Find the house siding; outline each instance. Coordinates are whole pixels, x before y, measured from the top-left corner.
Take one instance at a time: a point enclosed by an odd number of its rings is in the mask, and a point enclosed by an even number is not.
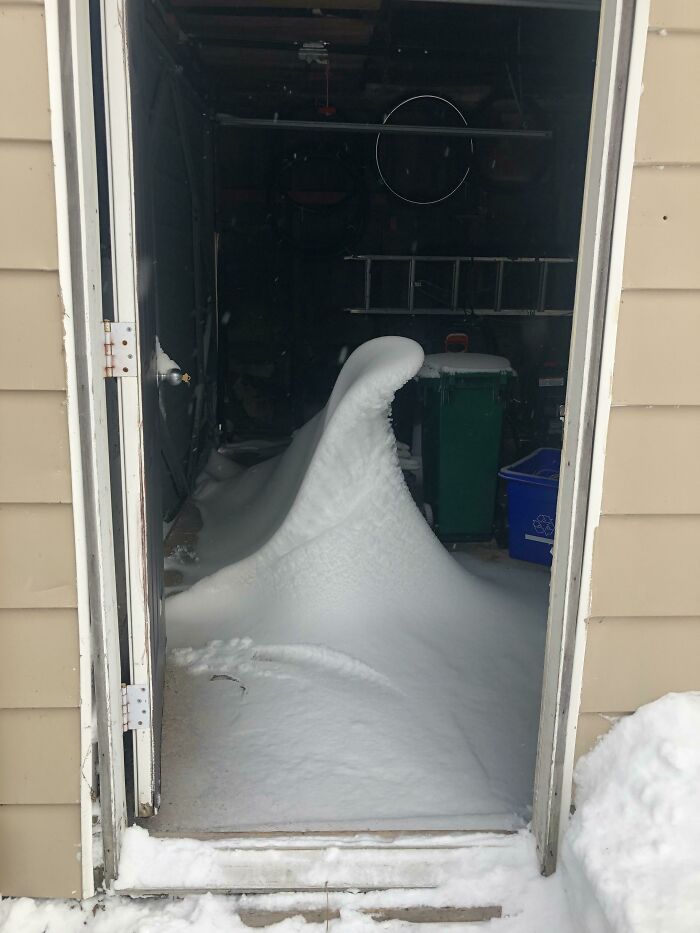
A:
[[[0,888],[2,895],[81,896],[79,657],[75,560],[62,313],[57,268],[57,240],[44,13],[42,1],[0,2],[0,80],[9,89],[0,102],[0,196],[4,208],[0,228],[0,312],[4,329],[0,349],[0,552]],[[619,717],[671,690],[700,689],[700,673],[694,661],[700,648],[700,580],[695,556],[700,548],[700,495],[687,475],[700,450],[700,387],[695,356],[700,338],[700,268],[696,221],[700,208],[700,6],[697,0],[656,0],[652,4],[630,208],[622,295],[619,312],[601,511],[595,538],[577,748],[580,755]]]
[[[694,0],[652,0],[633,172],[605,454],[601,511],[594,536],[591,587],[576,754],[583,754],[616,719],[671,691],[700,690],[700,577],[696,568],[700,547],[700,493],[692,475],[700,453],[700,382],[697,377],[697,347],[700,340],[700,269],[697,218],[700,211],[700,101],[696,92],[700,77],[700,5]]]
[[[80,746],[79,660],[75,558],[62,313],[57,270],[57,236],[44,11],[42,2],[0,3],[0,80],[7,91],[0,102],[0,200],[4,208],[0,228],[0,312],[4,332],[0,347],[0,538],[0,729],[0,894],[42,897],[77,897],[81,895]]]

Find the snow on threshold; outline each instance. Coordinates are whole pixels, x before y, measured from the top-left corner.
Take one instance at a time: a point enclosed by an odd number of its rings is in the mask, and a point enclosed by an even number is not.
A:
[[[395,391],[419,371],[424,355],[416,342],[395,336],[369,341],[352,354],[341,371],[326,408],[300,430],[283,456],[210,482],[200,490],[198,504],[204,517],[198,563],[185,568],[191,588],[167,601],[168,638],[175,677],[201,677],[203,689],[218,690],[217,710],[226,723],[219,740],[223,757],[230,748],[230,761],[211,766],[205,793],[231,796],[246,827],[371,826],[376,819],[429,828],[520,826],[531,799],[545,619],[547,575],[528,575],[527,584],[511,590],[460,567],[434,536],[410,496],[400,471],[389,413]]]

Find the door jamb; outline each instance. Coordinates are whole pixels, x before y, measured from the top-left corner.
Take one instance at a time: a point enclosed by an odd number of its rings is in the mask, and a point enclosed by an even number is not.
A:
[[[629,194],[650,0],[602,0],[597,66],[591,119],[572,332],[564,434],[546,642],[532,821],[541,869],[545,875],[553,873],[571,802],[573,762],[585,642],[585,628],[591,576],[590,553],[601,500],[590,492],[592,478],[600,485],[607,419],[596,419],[600,399],[608,398],[621,282]]]
[[[122,835],[127,823],[125,794],[120,661],[104,365],[97,170],[93,102],[89,9],[84,0],[46,0],[45,9],[52,144],[56,198],[59,282],[64,316],[73,519],[75,539],[80,677],[81,763],[80,796],[82,897],[90,897],[94,890],[92,842],[93,758],[92,717],[92,677],[97,711],[97,737],[99,768],[101,824],[105,880],[116,878]]]

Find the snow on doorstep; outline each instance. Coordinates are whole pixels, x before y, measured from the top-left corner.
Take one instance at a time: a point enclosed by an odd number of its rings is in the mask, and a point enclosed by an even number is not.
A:
[[[383,907],[502,905],[504,918],[483,923],[450,924],[450,931],[508,933],[689,933],[698,930],[700,913],[700,693],[670,694],[621,720],[576,767],[577,809],[565,833],[560,871],[546,880],[539,875],[533,836],[523,829],[518,834],[411,838],[411,844],[423,857],[434,888],[356,893],[295,892],[264,895],[134,899],[106,894],[81,903],[70,901],[35,901],[25,898],[0,900],[0,930],[4,933],[219,933],[247,930],[238,911],[299,911],[309,909],[340,911],[339,919],[307,924],[299,917],[290,918],[273,928],[288,933],[397,933],[408,928],[403,922],[377,923],[360,912]],[[227,842],[153,838],[144,830],[133,826],[124,835],[120,884],[183,887],[191,883],[215,885],[228,878],[231,866],[253,854],[277,862],[299,847],[298,838],[275,838],[274,852],[264,853],[271,840],[259,837],[238,840],[238,851]],[[347,837],[341,842],[316,837],[319,859],[310,868],[315,883],[329,877],[345,857],[347,869],[367,862],[366,839]],[[381,845],[387,863],[407,858],[406,846],[399,840]],[[433,855],[443,847],[443,857]]]
[[[576,772],[576,810],[564,839],[563,864],[572,900],[587,932],[598,933],[694,933],[700,929],[700,693],[669,694],[619,721],[579,763]]]
[[[325,410],[302,428],[283,455],[227,478],[219,470],[200,487],[198,503],[204,522],[196,563],[180,566],[189,590],[166,600],[169,653],[163,744],[164,796],[156,827],[173,831],[410,828],[414,829],[513,828],[523,825],[531,801],[547,603],[548,574],[507,566],[496,579],[476,557],[463,569],[436,539],[416,507],[404,483],[388,412],[394,392],[420,369],[423,356],[418,344],[403,338],[381,338],[363,345],[346,362]]]
[[[238,911],[284,911],[319,910],[331,914],[328,923],[306,923],[297,915],[270,928],[285,933],[394,933],[411,929],[438,932],[447,928],[438,924],[408,925],[401,921],[376,922],[360,911],[417,906],[469,906],[502,905],[502,920],[479,923],[449,923],[451,933],[479,933],[486,930],[507,933],[576,933],[559,877],[544,879],[539,874],[532,837],[524,831],[513,836],[461,838],[466,848],[454,850],[453,874],[446,874],[440,886],[432,891],[389,891],[366,893],[287,893],[268,895],[226,896],[212,894],[174,898],[135,898],[105,895],[83,902],[15,900],[0,900],[0,930],[4,933],[228,933],[248,930]],[[160,873],[167,869],[172,884],[183,883],[183,873],[189,869],[200,873],[211,865],[217,844],[182,840],[151,840],[143,830],[128,829],[124,857],[124,870],[129,873],[135,853],[140,864],[150,865],[154,859]],[[435,845],[435,839],[417,841],[418,845]]]
[[[437,378],[443,373],[493,373],[500,372],[515,373],[508,359],[499,356],[475,353],[453,353],[447,352],[425,356],[423,364],[418,373],[418,378]]]

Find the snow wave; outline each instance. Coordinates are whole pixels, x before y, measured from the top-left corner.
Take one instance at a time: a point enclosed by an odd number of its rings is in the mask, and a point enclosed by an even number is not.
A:
[[[284,455],[202,489],[198,501],[204,522],[198,547],[199,561],[185,568],[190,589],[166,600],[168,640],[180,669],[172,671],[180,696],[194,694],[211,707],[199,720],[226,722],[226,737],[211,725],[211,768],[222,747],[230,747],[231,765],[218,768],[236,818],[250,825],[311,825],[370,820],[426,818],[431,826],[453,826],[465,817],[502,815],[498,825],[517,826],[531,798],[544,636],[547,575],[511,567],[505,569],[511,583],[504,587],[477,558],[464,570],[434,536],[405,486],[390,420],[390,407],[395,391],[421,368],[423,351],[413,340],[387,336],[362,345],[347,360],[325,409],[298,431]],[[240,680],[246,691],[223,691],[203,678],[186,685],[182,679],[197,670],[226,674]]]

